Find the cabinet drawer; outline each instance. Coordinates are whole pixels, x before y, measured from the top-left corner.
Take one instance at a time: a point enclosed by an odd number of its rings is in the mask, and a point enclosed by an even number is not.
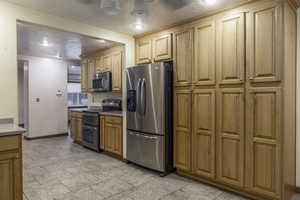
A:
[[[19,142],[20,138],[19,136],[2,136],[4,137],[0,137],[0,152],[3,151],[18,149],[19,148],[20,140]]]
[[[121,124],[122,122],[122,118],[121,117],[107,116],[106,115],[105,120],[107,123],[117,124]]]
[[[73,112],[75,111],[71,112],[71,117],[77,118],[81,118],[82,117],[82,113],[80,112]]]

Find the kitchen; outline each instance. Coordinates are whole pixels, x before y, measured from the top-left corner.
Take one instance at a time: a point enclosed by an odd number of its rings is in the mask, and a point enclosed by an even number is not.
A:
[[[115,25],[114,16],[118,10],[107,9],[103,14],[111,17],[111,25],[100,20],[96,22],[90,18],[90,23],[99,23],[109,29],[104,29],[43,13],[32,9],[6,2],[0,2],[0,16],[8,21],[4,25],[6,31],[0,31],[1,36],[15,35],[15,24],[16,20],[42,25],[109,41],[113,41],[119,44],[110,48],[82,55],[80,63],[81,69],[81,89],[89,94],[89,108],[71,111],[71,140],[67,137],[59,137],[28,141],[23,141],[24,163],[25,175],[23,199],[217,199],[297,199],[298,167],[298,145],[296,145],[296,108],[296,86],[298,78],[296,69],[297,9],[300,2],[292,0],[235,1],[199,0],[201,9],[197,9],[195,2],[183,1],[184,6],[167,0],[160,4],[155,1],[148,1],[143,3],[148,8],[157,8],[157,18],[146,17],[154,13],[134,9],[129,15],[137,20],[133,25],[128,22]],[[8,86],[3,91],[7,96],[2,100],[6,106],[1,109],[0,116],[10,116],[17,121],[3,120],[5,125],[18,123],[18,107],[14,100],[14,96],[5,91],[10,88],[14,92],[16,88],[14,71],[8,73],[8,67],[4,67],[2,74],[10,74],[11,80],[3,79],[3,83]],[[0,50],[3,66],[13,67],[15,62],[14,39],[3,41],[3,46]],[[21,199],[20,187],[16,187],[17,193],[0,193],[0,197],[8,199]],[[16,158],[20,159],[20,146],[13,145],[4,146],[3,153],[11,151],[13,146],[18,153],[8,163]],[[163,13],[171,10],[175,11],[174,19],[159,20]],[[86,10],[98,9],[92,1],[84,1]],[[11,164],[3,164],[2,174],[12,173]],[[1,179],[4,185],[10,185],[12,191],[15,184],[7,184],[6,179]],[[116,4],[116,8],[125,9],[123,4]],[[11,144],[22,142],[19,134],[18,139]],[[0,187],[2,191],[6,191],[7,187]],[[49,173],[49,178],[45,177],[44,173]],[[76,180],[76,174],[81,175]],[[55,164],[51,165],[52,158]]]

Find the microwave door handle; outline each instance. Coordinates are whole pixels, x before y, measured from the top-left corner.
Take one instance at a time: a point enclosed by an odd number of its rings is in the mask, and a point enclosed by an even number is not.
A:
[[[139,114],[141,114],[141,104],[140,100],[141,96],[140,98],[141,94],[141,78],[138,79],[137,90],[137,95],[136,100],[137,98],[136,107],[136,112]]]
[[[142,112],[141,110],[142,115],[145,115],[146,111],[146,82],[145,77],[142,82],[141,91],[141,100]]]

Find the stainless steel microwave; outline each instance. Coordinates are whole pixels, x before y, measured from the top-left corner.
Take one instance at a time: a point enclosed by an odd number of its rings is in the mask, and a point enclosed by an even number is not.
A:
[[[93,91],[98,92],[107,92],[112,91],[112,76],[111,72],[103,72],[101,73],[96,73],[93,80],[92,81],[92,85]]]

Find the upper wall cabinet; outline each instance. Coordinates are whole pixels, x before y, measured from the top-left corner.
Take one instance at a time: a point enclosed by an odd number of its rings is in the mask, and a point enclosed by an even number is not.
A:
[[[154,61],[159,61],[171,59],[172,55],[171,38],[171,34],[165,34],[163,35],[162,35],[154,37],[153,42],[153,57]]]
[[[92,81],[96,73],[106,72],[108,71],[112,73],[112,91],[115,92],[120,92],[122,89],[122,72],[124,61],[123,62],[124,56],[124,50],[123,46],[115,46],[117,47],[112,47],[93,54],[86,57],[82,60],[81,65],[82,92],[91,92],[93,91],[92,86]]]
[[[217,26],[217,62],[218,80],[219,84],[239,84],[244,82],[245,60],[245,18],[244,13],[234,15],[225,17],[218,21]]]
[[[205,22],[198,24],[195,28],[195,63],[193,75],[194,75],[194,84],[197,85],[214,85],[215,83],[215,23],[216,22],[213,21],[209,22]]]
[[[192,77],[193,55],[193,29],[189,28],[191,29],[185,29],[175,33],[174,34],[173,48],[174,52],[174,77],[176,86],[184,86],[191,85],[192,83]]]
[[[88,90],[88,72],[87,61],[86,59],[82,61],[81,64],[81,91],[83,92],[87,92]]]
[[[249,35],[248,40],[249,54],[248,52],[249,68],[249,72],[248,77],[250,82],[266,82],[281,81],[281,72],[283,63],[282,61],[283,55],[282,32],[282,7],[275,2],[269,2],[253,10],[247,15],[247,23],[249,24],[247,32]]]
[[[91,91],[92,91],[93,87],[92,86],[92,81],[94,77],[95,73],[95,60],[93,59],[88,59],[88,90]]]
[[[136,63],[139,64],[151,63],[152,59],[152,43],[151,38],[141,38],[143,39],[138,39],[136,42]]]
[[[146,38],[142,38],[136,39],[136,63],[139,64],[144,64],[148,63],[161,61],[166,60],[168,60],[172,58],[172,35],[169,33],[163,33],[165,34],[161,34],[152,36],[147,36]]]
[[[95,58],[96,65],[95,69],[96,73],[103,72],[104,70],[103,56],[99,56]]]
[[[103,71],[111,71],[112,69],[112,57],[109,53],[108,55],[104,55],[103,58]]]
[[[112,90],[115,91],[121,91],[122,87],[122,52],[117,52],[112,54],[112,78],[113,76],[112,83]]]

